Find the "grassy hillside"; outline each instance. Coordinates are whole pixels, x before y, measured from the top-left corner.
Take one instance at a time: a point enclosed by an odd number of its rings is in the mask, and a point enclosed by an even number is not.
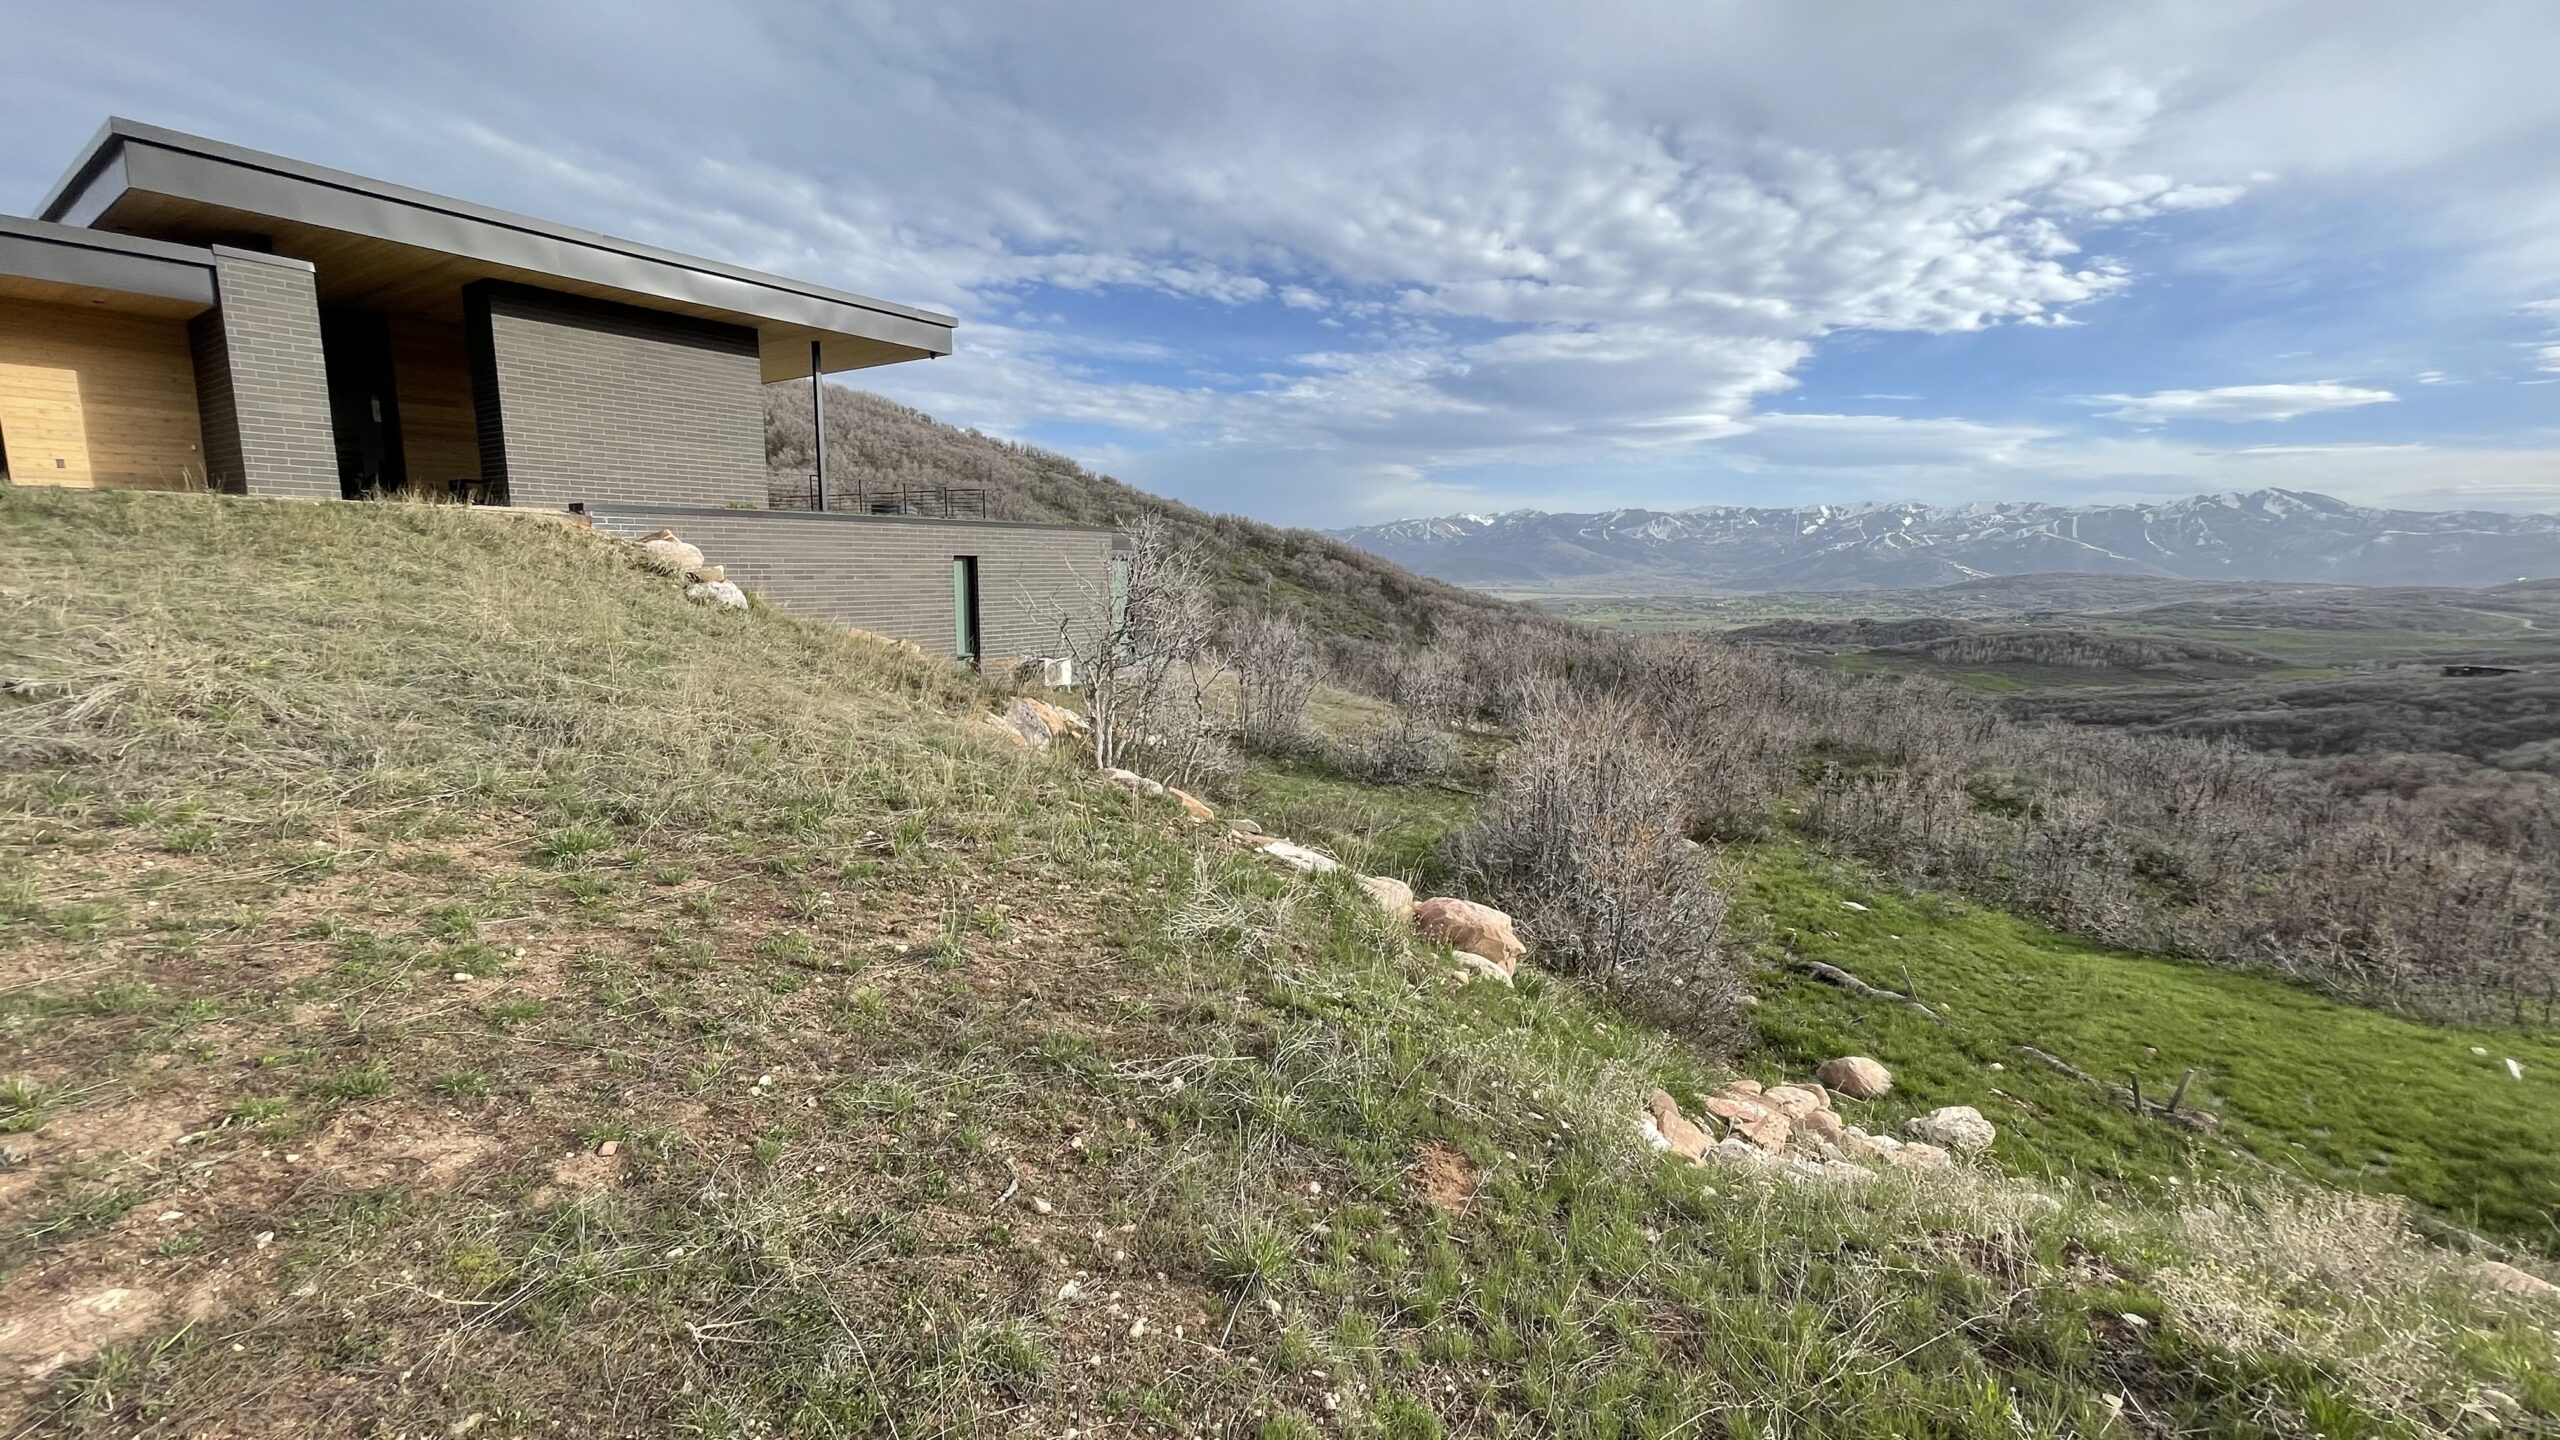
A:
[[[1801,1073],[1831,1056],[1852,1052],[1885,1058],[1897,1072],[1898,1094],[1876,1108],[1894,1119],[1949,1104],[1977,1104],[2004,1127],[2004,1154],[2012,1170],[2157,1194],[2166,1184],[2245,1180],[2270,1169],[2339,1187],[2415,1198],[2442,1221],[2560,1253],[2560,1158],[2540,1138],[2560,1125],[2560,1038],[2420,1023],[2328,1000],[2279,979],[2118,952],[1964,903],[1910,894],[1869,870],[1779,842],[1726,848],[1721,863],[1736,900],[1731,924],[1765,969],[1755,982],[1759,1061],[1777,1073]],[[1244,790],[1257,821],[1356,854],[1430,871],[1437,840],[1472,812],[1464,796],[1360,784],[1302,769],[1248,776]],[[2020,1047],[2041,1049],[2115,1086],[2135,1075],[2155,1102],[2192,1068],[2189,1100],[2222,1122],[2210,1141],[2135,1117],[2119,1099],[2025,1057]],[[1795,971],[1794,960],[1827,962],[1891,990],[1914,985],[1937,1019],[1854,996]]]
[[[2162,1204],[2106,1181],[2011,1180],[2067,1149],[2020,1122],[1983,1168],[1813,1186],[1758,1169],[1696,1170],[1647,1154],[1633,1129],[1647,1087],[1694,1098],[1726,1072],[1561,980],[1462,989],[1343,878],[1288,879],[1152,803],[990,738],[977,681],[850,634],[770,613],[699,610],[605,542],[538,519],[455,509],[0,491],[0,531],[19,560],[0,580],[0,1129],[0,1427],[17,1434],[806,1435],[2434,1435],[2560,1420],[2548,1306],[2475,1291],[2456,1256],[2414,1244],[2390,1209],[2308,1193],[2217,1191]],[[1265,771],[1238,786],[1267,824],[1350,826],[1414,794]],[[1421,864],[1431,817],[1377,827],[1376,855]],[[1990,1097],[1915,1052],[1911,1096]],[[1817,1021],[1774,987],[1764,1009]]]

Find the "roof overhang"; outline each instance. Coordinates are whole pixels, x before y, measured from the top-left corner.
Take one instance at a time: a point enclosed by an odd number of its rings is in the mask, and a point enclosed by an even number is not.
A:
[[[121,312],[183,318],[204,312],[215,304],[215,257],[209,250],[0,215],[0,298],[103,308]]]
[[[955,321],[951,316],[686,255],[119,118],[110,120],[43,202],[38,215],[62,225],[177,242],[259,246],[314,263],[323,300],[384,309],[460,314],[460,287],[478,279],[506,280],[752,328],[759,336],[763,375],[768,382],[809,377],[813,342],[820,346],[817,369],[831,372],[950,354]]]

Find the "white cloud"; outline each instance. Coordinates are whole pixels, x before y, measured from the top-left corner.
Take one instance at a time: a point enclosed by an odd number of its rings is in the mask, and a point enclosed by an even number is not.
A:
[[[2424,250],[2401,286],[2451,315],[2512,317],[2523,297],[2560,295],[2560,36],[2531,0],[2423,11],[2381,0],[2173,0],[2132,8],[1835,0],[1816,18],[1794,7],[1599,0],[1585,7],[1430,0],[1350,11],[1316,0],[1245,6],[1027,7],[944,0],[769,8],[629,0],[610,27],[573,8],[480,1],[378,14],[247,0],[234,12],[51,7],[18,20],[0,74],[0,183],[36,195],[104,112],[116,111],[961,315],[956,355],[853,378],[966,425],[1107,433],[1094,447],[1208,503],[1313,518],[1446,495],[1501,509],[1469,476],[1525,491],[1680,485],[1682,466],[1974,484],[2187,482],[2229,468],[2337,462],[2339,455],[2247,458],[1974,420],[1826,415],[1838,392],[1764,411],[1857,337],[1998,331],[2022,369],[1976,385],[1952,343],[1949,380],[1889,369],[1850,382],[1878,403],[1918,384],[1939,411],[1975,395],[1988,413],[2028,413],[2045,357],[2098,355],[2119,298],[2152,299],[2165,269],[2213,269],[2275,284],[2364,259],[2378,239]],[[2330,383],[2127,392],[2100,401],[2118,419],[2280,420],[2393,400],[2391,392]],[[2237,373],[2386,373],[2333,332],[2282,341],[2324,358],[2257,372],[2187,336],[2055,388],[2142,391]],[[2526,333],[2528,363],[2560,377],[2560,299]],[[2447,449],[2357,461],[2454,464]]]
[[[2313,414],[2393,402],[2400,398],[2390,391],[2325,381],[2310,383],[2248,385],[2160,391],[2144,395],[2115,394],[2090,397],[2089,404],[2115,407],[2100,412],[2107,418],[2154,425],[2175,420],[2198,420],[2228,423],[2283,421]]]

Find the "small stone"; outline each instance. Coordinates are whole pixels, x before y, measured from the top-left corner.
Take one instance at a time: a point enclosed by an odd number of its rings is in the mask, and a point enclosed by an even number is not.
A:
[[[1990,1148],[1996,1137],[1996,1129],[1972,1106],[1951,1106],[1942,1108],[1908,1122],[1905,1129],[1915,1139],[1963,1153],[1973,1153]]]
[[[1054,1209],[1053,1203],[1044,1197],[1034,1196],[1029,1199],[1029,1207],[1035,1214],[1046,1215],[1051,1214]]]
[[[2119,1319],[2130,1328],[2141,1329],[2148,1328],[2151,1322],[2144,1316],[2134,1312],[2120,1312]]]
[[[618,1141],[609,1139],[598,1144],[596,1153],[602,1157],[612,1157],[618,1153]]]
[[[767,1088],[773,1086],[776,1082],[776,1077],[772,1074],[768,1073],[760,1076],[756,1083],[759,1088]]]
[[[453,983],[469,983],[474,977],[469,971],[454,971],[450,978]]]
[[[1843,1056],[1826,1061],[1816,1069],[1816,1076],[1825,1085],[1853,1099],[1866,1100],[1880,1098],[1892,1090],[1893,1078],[1886,1066],[1868,1056]]]
[[[174,1223],[184,1219],[184,1212],[176,1210],[169,1210],[161,1213],[158,1217],[159,1223]]]
[[[270,1231],[258,1232],[253,1238],[253,1248],[261,1250],[269,1247],[274,1239],[274,1232]]]

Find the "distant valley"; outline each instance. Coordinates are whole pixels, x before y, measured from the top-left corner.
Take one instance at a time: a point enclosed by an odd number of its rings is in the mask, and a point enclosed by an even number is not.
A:
[[[2029,502],[1940,506],[1906,503],[1781,508],[1710,506],[1674,511],[1622,510],[1587,515],[1530,511],[1404,520],[1331,532],[1339,538],[1427,576],[1498,591],[1638,594],[1919,589],[2001,576],[2049,573],[2331,584],[2471,586],[2560,575],[2560,516],[2476,511],[2419,512],[2366,508],[2310,492],[2269,489],[2142,505],[2068,506]]]

